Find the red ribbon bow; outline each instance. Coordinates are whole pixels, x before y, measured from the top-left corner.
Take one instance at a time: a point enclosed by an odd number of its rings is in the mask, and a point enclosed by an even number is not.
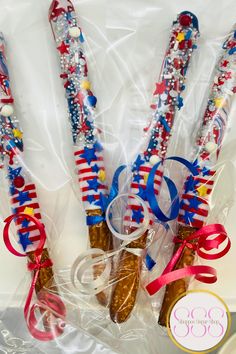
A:
[[[201,265],[189,266],[181,269],[173,270],[175,266],[181,257],[185,247],[195,250],[200,257],[209,260],[219,259],[230,251],[231,244],[230,240],[223,225],[219,224],[211,224],[203,227],[183,240],[176,237],[174,239],[174,243],[181,243],[181,245],[173,256],[160,277],[159,277],[147,285],[146,289],[150,295],[154,295],[157,292],[164,286],[174,281],[190,276],[194,276],[199,281],[210,284],[217,281],[217,273],[214,267]],[[212,254],[203,251],[210,251],[214,249],[218,249],[220,245],[224,243],[227,239],[227,245],[222,250]],[[219,235],[212,239],[207,238],[214,235]],[[194,244],[190,242],[194,240]]]
[[[45,268],[52,267],[53,263],[50,259],[45,260],[43,263],[41,263],[39,257],[36,257],[35,262],[36,263],[32,262],[28,262],[27,266],[29,271],[40,270],[40,269]]]
[[[64,323],[66,312],[65,306],[61,299],[57,295],[44,291],[44,290],[37,294],[38,302],[30,306],[39,274],[40,269],[52,266],[53,265],[52,261],[48,259],[41,263],[42,252],[46,241],[46,235],[44,226],[37,218],[23,213],[19,213],[8,217],[5,221],[5,226],[3,232],[4,243],[9,251],[16,256],[21,257],[27,257],[27,254],[19,252],[12,246],[9,235],[9,230],[12,220],[16,221],[17,218],[27,219],[32,222],[37,226],[40,233],[40,238],[38,246],[35,252],[35,262],[28,262],[28,270],[33,271],[34,273],[29,291],[24,308],[24,316],[29,330],[32,336],[37,339],[43,341],[49,341],[62,334],[65,323]],[[39,309],[44,312],[46,311],[50,313],[50,323],[46,322],[51,326],[44,331],[37,329],[38,321],[35,314],[36,309]]]

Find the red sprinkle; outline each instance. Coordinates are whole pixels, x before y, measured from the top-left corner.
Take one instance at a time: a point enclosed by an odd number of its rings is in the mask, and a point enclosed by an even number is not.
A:
[[[181,41],[179,44],[179,49],[182,50],[184,49],[186,45],[186,41]]]
[[[192,48],[193,44],[191,39],[189,40],[188,41],[188,48]]]
[[[24,186],[25,182],[24,178],[22,176],[18,176],[14,178],[13,183],[16,188],[20,188]]]
[[[180,14],[179,21],[181,25],[187,27],[188,25],[189,27],[192,22],[192,20],[190,16],[186,14],[182,14],[181,16]]]

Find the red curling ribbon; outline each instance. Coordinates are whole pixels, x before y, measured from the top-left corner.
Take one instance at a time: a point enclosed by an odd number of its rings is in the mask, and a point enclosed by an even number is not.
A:
[[[153,295],[160,290],[163,286],[180,279],[191,276],[195,276],[195,279],[201,282],[209,284],[215,283],[217,280],[217,273],[214,267],[202,265],[189,266],[181,269],[173,270],[177,263],[180,259],[185,248],[186,247],[195,250],[200,257],[209,260],[213,260],[218,259],[227,254],[231,246],[230,240],[223,225],[219,224],[211,224],[203,227],[183,240],[177,237],[174,238],[174,243],[180,243],[181,245],[177,250],[161,275],[161,276],[156,279],[147,285],[146,289],[149,295]],[[227,239],[227,243],[224,249],[213,254],[210,254],[204,251],[210,251],[214,249],[218,249],[220,245],[224,243]],[[208,239],[209,237],[214,235],[218,235],[213,239]],[[195,243],[191,243],[194,239]]]
[[[12,246],[9,235],[9,230],[12,220],[16,221],[17,218],[27,219],[32,222],[37,226],[40,233],[40,238],[38,246],[35,252],[35,262],[28,262],[28,270],[34,272],[31,284],[24,308],[24,316],[29,330],[32,336],[37,339],[43,341],[49,341],[62,334],[65,323],[66,310],[63,302],[57,295],[42,291],[38,294],[37,293],[38,302],[31,306],[31,304],[40,269],[50,267],[53,265],[52,261],[48,259],[41,263],[42,254],[46,240],[46,235],[44,225],[36,218],[27,214],[19,213],[20,214],[11,215],[6,219],[3,234],[4,243],[9,251],[16,256],[21,257],[27,257],[27,253],[20,253]],[[48,312],[47,323],[49,326],[43,331],[37,329],[38,321],[34,312],[38,309],[42,312]]]

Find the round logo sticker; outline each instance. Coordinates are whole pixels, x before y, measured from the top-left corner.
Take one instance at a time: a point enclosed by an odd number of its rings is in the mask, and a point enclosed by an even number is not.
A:
[[[226,338],[229,331],[230,330],[231,320],[230,314],[227,306],[221,298],[215,294],[211,292],[203,290],[192,290],[182,295],[170,308],[168,316],[168,332],[170,337],[175,344],[183,350],[190,353],[202,352],[207,353],[221,346]]]

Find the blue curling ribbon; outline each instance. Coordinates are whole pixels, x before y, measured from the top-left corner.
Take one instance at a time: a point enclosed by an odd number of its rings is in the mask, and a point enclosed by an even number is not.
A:
[[[109,196],[107,197],[101,194],[100,195],[100,206],[101,206],[104,213],[104,215],[99,215],[89,216],[88,215],[86,220],[88,226],[94,225],[99,223],[105,221],[105,212],[108,206],[112,201],[112,200],[116,198],[119,192],[119,179],[120,175],[122,172],[126,167],[126,165],[121,165],[123,166],[118,167],[114,174],[110,190]],[[150,272],[152,269],[156,264],[156,263],[148,253],[145,258],[146,267]]]
[[[161,161],[154,165],[149,175],[147,182],[147,193],[146,193],[148,201],[153,213],[156,217],[156,218],[162,222],[167,222],[176,219],[179,213],[180,207],[180,202],[177,188],[176,188],[175,184],[172,180],[165,176],[163,176],[168,188],[171,201],[171,203],[169,215],[165,215],[160,208],[157,200],[155,196],[154,183],[155,178],[155,174],[161,164],[166,160],[173,160],[178,162],[184,165],[194,176],[198,175],[198,171],[196,166],[185,159],[175,156],[167,158],[163,161]]]
[[[87,216],[86,221],[88,226],[94,225],[99,223],[105,221],[105,212],[107,208],[107,207],[112,201],[112,200],[116,198],[119,192],[119,178],[121,173],[126,167],[126,165],[120,165],[122,166],[118,167],[114,174],[110,190],[109,196],[107,197],[100,193],[100,197],[99,204],[102,209],[104,213],[104,215],[95,215]]]

